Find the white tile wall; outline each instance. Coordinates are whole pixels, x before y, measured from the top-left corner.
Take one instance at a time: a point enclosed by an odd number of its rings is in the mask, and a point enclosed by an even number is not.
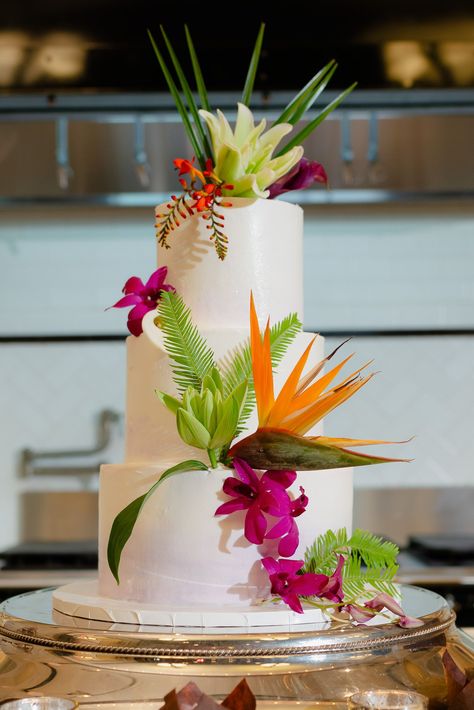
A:
[[[306,325],[323,330],[346,330],[415,327],[472,327],[474,323],[474,207],[465,203],[424,207],[316,208],[306,209]],[[11,210],[0,213],[0,335],[27,335],[125,333],[125,312],[103,309],[115,301],[126,278],[133,273],[148,276],[154,265],[153,213],[140,209],[116,211],[97,208],[88,210],[68,209]],[[357,486],[457,486],[473,484],[474,439],[471,434],[474,423],[474,337],[356,338],[345,350],[356,350],[358,363],[375,357],[375,369],[383,371],[346,406],[329,416],[325,428],[329,435],[398,439],[417,436],[410,445],[394,447],[394,455],[413,457],[414,462],[359,470],[356,475]],[[1,425],[0,430],[0,547],[15,542],[18,536],[17,493],[25,485],[17,477],[17,456],[22,447],[45,449],[86,448],[93,444],[96,416],[102,408],[124,409],[124,348],[122,342],[92,343],[0,344]]]

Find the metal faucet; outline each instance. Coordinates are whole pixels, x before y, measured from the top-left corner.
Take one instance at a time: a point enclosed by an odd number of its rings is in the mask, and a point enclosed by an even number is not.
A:
[[[117,412],[110,410],[102,410],[99,415],[97,426],[96,443],[94,447],[89,449],[58,451],[36,451],[27,448],[20,451],[20,462],[19,467],[21,477],[52,475],[90,475],[98,473],[100,465],[108,461],[122,416]]]

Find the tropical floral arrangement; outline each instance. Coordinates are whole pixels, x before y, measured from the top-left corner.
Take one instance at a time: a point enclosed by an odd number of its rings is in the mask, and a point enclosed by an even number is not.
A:
[[[265,118],[256,124],[250,106],[262,46],[265,25],[261,23],[251,58],[241,99],[237,107],[237,117],[234,130],[221,110],[214,112],[210,104],[201,68],[189,29],[185,26],[186,40],[192,66],[197,95],[196,99],[177,55],[164,29],[160,29],[175,74],[175,78],[153,36],[149,31],[150,40],[167,84],[183,123],[194,153],[193,160],[178,158],[174,160],[182,190],[179,196],[173,195],[165,210],[156,213],[156,229],[159,243],[165,248],[169,247],[168,236],[188,217],[198,213],[206,220],[210,238],[214,243],[218,258],[225,259],[228,241],[224,225],[224,210],[229,204],[225,197],[239,197],[272,199],[288,191],[302,189],[317,182],[327,184],[327,175],[322,165],[305,158],[302,143],[344,99],[356,87],[354,83],[323,108],[282,146],[281,141],[292,132],[327,86],[338,65],[333,59],[316,73],[289,103],[268,129]]]
[[[300,598],[330,614],[345,614],[360,624],[387,610],[397,615],[400,625],[413,625],[419,622],[406,616],[393,597],[398,547],[359,529],[349,538],[344,530],[321,535],[306,552],[305,560],[291,559],[299,545],[297,518],[305,513],[309,500],[302,486],[298,497],[292,498],[288,490],[297,480],[296,470],[316,470],[375,464],[401,460],[358,453],[350,448],[391,442],[306,435],[308,431],[327,414],[348,399],[371,379],[372,374],[363,374],[369,364],[360,367],[335,384],[335,380],[352,355],[323,373],[323,367],[332,360],[341,345],[304,375],[305,369],[315,338],[309,343],[277,395],[274,388],[273,372],[302,326],[296,315],[292,313],[272,327],[268,321],[262,334],[252,295],[250,299],[250,338],[220,361],[193,323],[190,310],[179,295],[169,288],[160,292],[156,325],[162,329],[164,346],[170,358],[177,395],[157,391],[158,397],[176,419],[178,433],[185,444],[206,452],[208,461],[186,460],[163,472],[147,492],[134,500],[116,516],[111,529],[108,546],[108,564],[118,584],[121,554],[148,499],[164,481],[183,472],[204,471],[219,467],[227,469],[230,475],[224,479],[223,491],[229,498],[214,511],[217,517],[245,510],[244,535],[251,544],[260,545],[266,540],[276,540],[277,557],[264,557],[261,563],[268,574],[272,594],[300,614],[303,610]],[[243,439],[238,439],[255,405],[258,413],[258,429]],[[367,600],[368,588],[377,594]]]

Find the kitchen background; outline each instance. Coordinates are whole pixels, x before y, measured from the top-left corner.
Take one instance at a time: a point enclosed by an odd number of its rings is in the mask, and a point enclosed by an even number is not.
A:
[[[403,23],[383,22],[385,38],[371,26],[350,55],[350,42],[337,44],[344,70],[334,85],[340,88],[361,75],[360,88],[308,141],[305,154],[325,164],[332,189],[311,190],[293,198],[305,207],[305,328],[325,334],[328,350],[349,334],[359,363],[374,358],[378,375],[350,404],[327,417],[327,434],[414,441],[393,451],[415,461],[356,471],[356,520],[362,524],[405,543],[408,533],[445,531],[474,534],[474,397],[474,179],[472,159],[474,116],[473,22],[461,14],[468,4],[456,3],[449,23],[433,13],[414,39]],[[133,87],[133,71],[122,74],[111,59],[124,56],[120,42],[107,55],[107,46],[68,29],[58,34],[58,23],[35,34],[14,20],[12,8],[0,34],[0,256],[0,386],[2,409],[0,436],[0,549],[27,540],[93,538],[96,532],[97,469],[101,462],[121,462],[125,387],[125,312],[105,309],[118,299],[123,284],[132,273],[146,278],[156,264],[153,207],[177,187],[171,158],[191,154],[168,96],[155,92],[153,58],[142,50],[128,55],[140,82]],[[286,44],[271,37],[255,105],[270,118],[285,101],[292,72],[281,62]],[[226,92],[217,72],[212,81],[215,103],[234,105],[233,85]],[[122,87],[109,86],[105,70],[92,75],[98,65],[124,80]],[[315,43],[306,35],[299,48],[307,64]],[[308,73],[326,49],[318,45]],[[53,17],[54,3],[50,3],[43,22]]]

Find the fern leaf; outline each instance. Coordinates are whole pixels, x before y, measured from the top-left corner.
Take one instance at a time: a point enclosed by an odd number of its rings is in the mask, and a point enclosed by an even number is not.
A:
[[[318,537],[305,553],[305,563],[302,571],[329,575],[333,573],[337,563],[337,555],[342,554],[345,558],[345,563],[342,570],[344,596],[353,599],[374,591],[386,593],[393,596],[396,592],[396,587],[393,580],[398,568],[396,560],[399,550],[396,545],[369,532],[356,529],[350,538],[344,528],[336,531],[329,530]]]
[[[397,564],[391,564],[384,568],[382,567],[363,569],[361,558],[357,556],[350,557],[346,562],[343,568],[343,586],[344,594],[352,599],[356,599],[361,596],[370,596],[373,591],[378,592],[384,592],[392,596],[396,593],[396,589],[393,579],[398,569]]]
[[[248,380],[249,388],[239,421],[236,436],[242,431],[246,422],[255,406],[255,394],[252,379],[252,364],[249,339],[236,347],[232,354],[225,357],[221,362],[221,371],[224,382],[225,394],[228,395],[233,389],[244,381]],[[290,344],[301,330],[302,325],[298,318],[296,313],[292,313],[283,319],[272,327],[270,335],[272,366],[276,368],[284,356]]]
[[[304,572],[330,574],[333,572],[337,562],[336,555],[343,553],[348,553],[348,536],[345,528],[335,531],[329,530],[325,533],[319,536],[314,542],[305,552],[305,559]]]
[[[172,292],[162,292],[158,307],[160,323],[164,338],[164,346],[172,362],[173,378],[179,393],[183,394],[189,386],[200,390],[203,379],[209,372],[215,364],[215,356],[205,339],[201,336],[192,321],[191,312],[179,295]]]
[[[393,543],[371,533],[357,528],[352,535],[348,543],[353,554],[357,553],[368,567],[382,567],[394,563],[399,552],[399,548]]]

